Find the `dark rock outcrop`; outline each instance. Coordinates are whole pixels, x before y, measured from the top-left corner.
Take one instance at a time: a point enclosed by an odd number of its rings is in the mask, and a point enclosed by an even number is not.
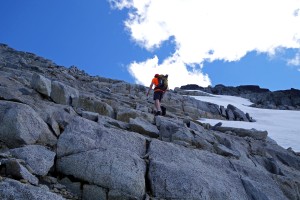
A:
[[[183,86],[176,92],[183,94],[187,94],[197,96],[201,96],[204,92],[209,94],[224,95],[238,96],[243,97],[249,99],[253,103],[253,107],[273,109],[292,110],[300,110],[300,90],[292,88],[288,90],[270,91],[269,89],[261,88],[256,85],[243,85],[235,87],[227,86],[221,85],[223,84],[219,84],[214,87],[209,87],[203,88],[196,85],[189,85]],[[199,92],[195,91],[189,92],[183,92],[186,90],[199,90]]]

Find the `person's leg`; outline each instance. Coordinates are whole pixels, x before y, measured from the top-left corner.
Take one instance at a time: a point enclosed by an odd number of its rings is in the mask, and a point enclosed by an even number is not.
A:
[[[166,115],[166,108],[160,104],[161,112],[161,113],[163,116]],[[162,99],[164,94],[165,93],[161,92],[160,101],[160,103]]]
[[[156,99],[155,102],[155,107],[157,111],[161,111],[160,103],[159,99]]]
[[[155,113],[156,115],[160,115],[161,114],[161,110],[160,105],[161,96],[160,92],[154,92],[154,101]]]

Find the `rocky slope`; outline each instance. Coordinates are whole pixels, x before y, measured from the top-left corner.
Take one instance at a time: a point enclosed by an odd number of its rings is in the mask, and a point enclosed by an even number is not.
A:
[[[246,85],[234,87],[229,86],[225,86],[221,84],[212,87],[208,87],[204,88],[197,85],[186,85],[179,88],[185,90],[197,90],[205,92],[212,94],[221,95],[225,95],[238,96],[246,98],[253,102],[253,107],[262,108],[272,109],[291,110],[300,110],[300,90],[292,88],[289,90],[281,90],[272,92],[268,89],[261,88],[255,85]]]
[[[267,136],[267,132],[262,130],[249,130],[217,126],[213,127],[196,121],[201,117],[235,120],[251,121],[251,117],[231,105],[225,109],[215,104],[198,101],[175,91],[169,91],[165,94],[163,102],[167,109],[167,116],[152,116],[152,100],[146,98],[147,87],[96,76],[92,77],[75,67],[66,68],[31,53],[20,52],[2,44],[0,48],[0,193],[0,199],[86,199],[90,200],[97,199],[205,199],[273,199],[300,199],[300,156],[291,149],[287,150],[279,146]]]

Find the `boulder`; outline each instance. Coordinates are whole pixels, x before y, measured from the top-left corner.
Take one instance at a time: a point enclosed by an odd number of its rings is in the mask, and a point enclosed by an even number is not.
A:
[[[6,175],[9,175],[17,179],[23,179],[34,185],[38,185],[39,180],[33,175],[23,166],[16,160],[15,159],[11,159],[5,162],[6,170]]]
[[[80,94],[78,98],[74,99],[74,100],[72,104],[75,107],[81,108],[87,111],[94,112],[99,113],[97,114],[108,116],[112,118],[115,116],[114,111],[112,107],[105,102],[104,102],[97,98],[93,96],[84,94]]]
[[[82,113],[82,117],[90,120],[93,121],[97,122],[98,120],[98,115],[100,114],[93,112],[83,111]]]
[[[143,118],[138,118],[132,119],[131,117],[129,121],[130,129],[130,130],[147,136],[157,138],[159,135],[159,131],[156,126],[147,121],[142,119]]]
[[[129,132],[111,128],[106,128],[94,122],[80,118],[76,118],[72,123],[67,126],[65,130],[61,135],[58,142],[57,147],[58,160],[57,161],[57,170],[61,173],[67,175],[71,175],[79,179],[101,187],[122,192],[129,196],[133,196],[136,198],[141,198],[145,193],[145,182],[144,175],[146,171],[145,161],[140,158],[145,155],[146,149],[146,139],[137,133]]]
[[[130,118],[134,119],[138,117],[141,118],[142,118],[150,122],[150,123],[153,122],[154,118],[153,114],[142,112],[141,111],[130,108],[124,107],[119,107],[117,111],[116,112],[116,118],[117,120],[129,123],[130,119]]]
[[[56,138],[49,129],[47,125],[35,111],[29,106],[24,104],[6,101],[0,101],[0,140],[4,141],[9,147],[17,147],[24,144],[33,144],[37,142],[41,142],[47,144],[52,145],[56,144],[57,139]]]
[[[65,177],[63,179],[59,180],[59,183],[65,186],[66,186],[67,190],[72,192],[74,194],[78,196],[79,197],[83,196],[82,195],[82,186],[81,182],[72,182],[69,178]]]
[[[232,150],[221,144],[219,144],[215,143],[214,146],[214,148],[217,154],[224,156],[226,156],[238,158],[240,157],[240,154],[237,152]]]
[[[149,173],[148,175],[151,186],[151,190],[154,197],[166,199],[213,199],[217,200],[230,199],[250,199],[257,194],[262,193],[269,199],[287,199],[273,180],[268,174],[264,173],[253,164],[245,166],[239,160],[228,160],[223,157],[204,151],[185,148],[168,143],[156,140],[152,140],[149,149]],[[251,183],[245,186],[242,182],[242,179],[248,179]]]
[[[51,88],[51,93],[50,95],[54,102],[65,105],[72,105],[73,101],[78,98],[79,94],[78,90],[63,83],[58,81],[52,81]]]
[[[55,153],[47,149],[43,146],[39,145],[28,145],[24,147],[17,148],[10,150],[11,154],[16,158],[24,160],[30,167],[33,171],[34,174],[44,176],[48,173],[50,169],[54,164]]]
[[[232,111],[234,115],[236,120],[240,121],[244,121],[248,122],[249,121],[248,118],[247,118],[245,113],[236,107],[230,104],[228,104],[227,109]]]
[[[51,80],[50,80],[47,78],[41,75],[34,73],[32,77],[32,81],[31,84],[32,88],[39,92],[40,93],[49,97],[50,97],[51,91]]]
[[[100,115],[98,117],[98,123],[106,127],[111,128],[117,128],[125,130],[129,130],[130,126],[129,123],[124,122],[117,120],[111,118],[106,116]]]
[[[228,132],[226,131],[234,132],[237,136],[244,137],[250,137],[259,140],[265,140],[267,138],[268,132],[266,131],[261,131],[254,129],[246,129],[240,128],[228,127],[224,127],[216,126],[218,127],[214,127],[214,131],[215,130],[223,132]]]
[[[79,153],[66,156],[59,158],[57,162],[57,167],[58,171],[66,175],[71,175],[81,180],[106,188],[123,191],[128,195],[134,196],[139,199],[141,199],[145,193],[145,180],[144,176],[146,172],[146,166],[144,161],[138,156],[132,152],[124,150],[124,148],[121,152],[118,148],[104,149],[100,149],[86,151]]]
[[[13,199],[18,199],[43,200],[50,200],[48,199],[55,200],[63,200],[65,199],[61,196],[57,195],[39,187],[32,186],[27,184],[23,184],[15,180],[8,178],[7,178],[0,182],[0,199],[6,200]]]
[[[95,122],[78,117],[73,120],[66,128],[59,138],[57,145],[57,156],[60,157],[81,152],[100,148],[101,149],[105,148],[108,149],[117,147],[119,149],[126,149],[129,151],[131,151],[139,156],[143,156],[145,153],[146,138],[137,133],[111,128],[107,128]]]
[[[228,120],[233,120],[231,121],[235,120],[235,116],[232,110],[230,109],[226,109],[226,115]]]
[[[227,117],[226,110],[224,106],[220,106],[220,112],[223,117]]]

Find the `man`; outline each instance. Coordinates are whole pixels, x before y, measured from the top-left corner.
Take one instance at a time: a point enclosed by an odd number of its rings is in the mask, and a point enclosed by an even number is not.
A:
[[[148,96],[154,84],[154,93],[153,97],[155,108],[154,106],[154,111],[156,116],[162,114],[161,101],[163,97],[165,90],[163,90],[158,87],[159,85],[159,74],[155,74],[154,78],[152,80],[148,90],[147,95]],[[164,111],[165,113],[165,110]]]

